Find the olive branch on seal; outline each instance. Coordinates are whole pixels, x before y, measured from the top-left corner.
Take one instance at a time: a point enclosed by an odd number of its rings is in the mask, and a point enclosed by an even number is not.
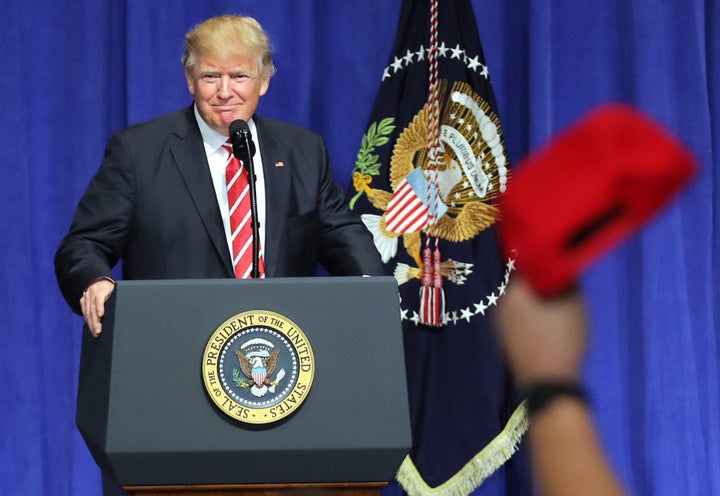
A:
[[[368,129],[367,133],[363,136],[360,148],[353,171],[353,185],[358,193],[349,201],[349,208],[353,209],[356,202],[363,193],[365,192],[372,180],[371,176],[379,176],[381,164],[378,155],[373,153],[376,148],[384,145],[389,142],[388,136],[395,130],[394,119],[392,116],[381,120],[379,123],[373,122]]]
[[[249,387],[248,383],[240,376],[240,373],[238,369],[234,368],[233,371],[233,381],[236,385],[238,387],[242,389]]]

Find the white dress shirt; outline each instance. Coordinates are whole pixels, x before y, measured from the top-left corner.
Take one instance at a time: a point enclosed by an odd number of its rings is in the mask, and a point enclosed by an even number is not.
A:
[[[201,133],[213,183],[224,227],[230,255],[232,260],[232,244],[230,231],[229,210],[225,171],[227,159],[227,152],[223,147],[228,138],[215,131],[203,120],[195,105],[194,112]],[[253,158],[253,162],[256,180],[257,215],[259,223],[260,255],[264,258],[266,205],[265,199],[264,176],[259,142],[254,121],[252,119],[247,123],[256,148]]]

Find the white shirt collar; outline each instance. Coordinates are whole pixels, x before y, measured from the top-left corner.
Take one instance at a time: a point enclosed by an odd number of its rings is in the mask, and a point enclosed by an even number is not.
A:
[[[196,103],[193,106],[194,113],[203,141],[205,149],[207,155],[217,152],[227,140],[229,138],[219,133],[207,124],[199,113]],[[257,136],[256,127],[253,119],[248,120],[248,127],[257,147]]]

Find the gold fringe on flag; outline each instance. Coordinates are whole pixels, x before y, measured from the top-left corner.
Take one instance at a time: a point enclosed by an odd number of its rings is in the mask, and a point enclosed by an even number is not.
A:
[[[525,402],[519,405],[510,418],[502,432],[465,465],[462,469],[446,482],[436,487],[429,487],[420,474],[409,456],[404,459],[397,473],[396,478],[409,496],[466,496],[475,490],[516,452],[523,436],[526,432],[529,424]]]

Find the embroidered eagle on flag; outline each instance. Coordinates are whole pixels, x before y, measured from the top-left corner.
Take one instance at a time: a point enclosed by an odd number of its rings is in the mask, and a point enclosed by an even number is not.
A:
[[[404,248],[416,263],[415,267],[399,263],[394,272],[399,284],[422,277],[424,262],[421,255],[421,234],[435,235],[450,242],[461,242],[472,238],[495,222],[500,214],[495,204],[498,196],[505,188],[509,174],[498,118],[487,103],[466,82],[455,82],[444,99],[445,103],[441,124],[441,167],[436,171],[431,170],[427,154],[427,121],[428,105],[424,106],[398,138],[392,152],[390,171],[391,192],[370,187],[373,178],[356,170],[354,177],[354,185],[357,192],[366,194],[371,204],[385,213],[380,215],[364,214],[360,217],[373,235],[375,244],[385,264],[397,255],[398,239],[402,236]],[[470,263],[446,259],[441,264],[442,277],[461,285],[473,267]],[[437,221],[432,233],[428,231],[430,212],[434,214]],[[441,87],[444,95],[448,84],[443,80]],[[429,188],[430,179],[436,184],[436,188]]]

